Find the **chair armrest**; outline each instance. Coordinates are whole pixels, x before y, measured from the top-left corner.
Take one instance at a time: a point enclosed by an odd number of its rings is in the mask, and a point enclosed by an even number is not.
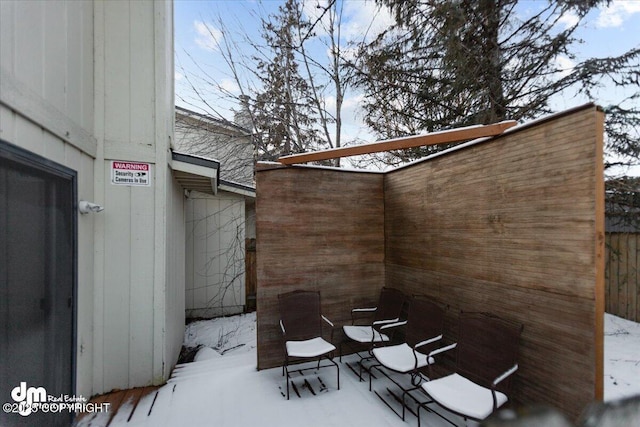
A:
[[[354,325],[357,319],[369,318],[377,309],[377,307],[369,307],[367,308],[355,308],[351,310],[351,324]]]
[[[457,343],[454,343],[447,346],[436,349],[432,351],[428,354],[428,357],[431,357],[449,350],[454,349],[457,345]]]
[[[503,373],[494,380],[492,384],[494,388],[498,383],[499,383],[514,373],[518,370],[518,364],[516,364],[508,370]]]
[[[279,321],[280,325],[283,335],[286,335],[286,333],[284,325],[282,320]]]
[[[355,308],[351,310],[352,313],[357,312],[373,312],[377,310],[377,307],[373,307],[369,308]]]
[[[414,350],[415,350],[419,347],[432,343],[441,339],[442,339],[443,335],[441,334],[437,336],[436,336],[418,343],[414,346]]]
[[[328,323],[333,329],[334,325],[328,318],[327,318],[323,315],[321,315],[322,319]]]
[[[400,322],[390,323],[386,324],[380,327],[380,330],[384,329],[388,329],[405,325],[406,323],[407,325],[407,321],[398,321]]]
[[[399,321],[399,318],[394,318],[396,319],[390,319],[374,321],[372,325],[373,326],[383,325],[391,323],[394,323]]]

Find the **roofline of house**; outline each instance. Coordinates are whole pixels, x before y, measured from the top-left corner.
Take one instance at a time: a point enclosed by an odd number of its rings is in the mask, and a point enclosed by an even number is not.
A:
[[[221,190],[230,192],[242,195],[247,197],[254,198],[256,197],[256,190],[254,186],[252,186],[232,181],[221,179],[219,182],[218,188]]]
[[[228,128],[228,129],[242,132],[249,135],[252,133],[250,129],[240,126],[228,120],[217,119],[208,115],[196,112],[176,105],[175,108],[177,115],[181,115],[187,117],[193,118],[202,122],[205,122]]]

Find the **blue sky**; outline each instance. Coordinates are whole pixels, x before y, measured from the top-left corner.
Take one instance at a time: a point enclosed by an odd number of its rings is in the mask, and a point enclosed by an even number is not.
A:
[[[283,2],[279,0],[175,0],[174,11],[176,62],[176,84],[177,104],[194,109],[201,107],[211,113],[212,109],[225,118],[232,119],[232,110],[237,107],[215,87],[209,84],[212,80],[233,96],[238,94],[238,87],[233,80],[215,43],[220,40],[222,24],[239,43],[233,50],[238,57],[247,51],[242,35],[247,35],[254,41],[259,41],[259,17],[274,13]],[[592,57],[615,56],[640,45],[640,0],[613,0],[609,7],[592,11],[577,34],[584,42],[573,50],[578,56],[576,60]],[[343,33],[351,37],[363,34],[372,22],[381,29],[391,22],[391,18],[386,12],[375,7],[373,1],[359,0],[337,0],[344,3]],[[372,141],[372,137],[362,125],[357,105],[362,96],[358,93],[351,92],[346,94],[344,114],[346,123],[344,134],[346,140]],[[517,6],[522,14],[532,13],[547,3],[543,0],[524,0]],[[554,100],[554,108],[560,110],[582,104],[586,100],[565,97]],[[197,85],[199,91],[204,92],[210,107],[206,108],[198,101],[194,101],[190,94],[189,84]],[[604,105],[614,102],[623,94],[606,89],[597,103]],[[316,13],[318,0],[307,0],[309,14]],[[576,17],[569,15],[562,17],[562,24],[570,25]],[[574,63],[568,58],[557,58],[563,66],[570,67]],[[324,55],[320,47],[316,47],[319,56]],[[207,74],[201,79],[193,76]],[[328,102],[331,102],[331,94],[327,94]],[[326,5],[328,0],[319,0]]]

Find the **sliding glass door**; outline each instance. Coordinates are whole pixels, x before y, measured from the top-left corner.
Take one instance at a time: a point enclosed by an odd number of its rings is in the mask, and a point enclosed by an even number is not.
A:
[[[76,262],[76,172],[1,141],[0,143],[0,403],[14,402],[10,392],[23,382],[29,387],[43,387],[49,396],[74,395],[74,377]],[[2,411],[0,415],[0,426],[27,425],[69,425],[70,413],[32,413],[26,416]]]

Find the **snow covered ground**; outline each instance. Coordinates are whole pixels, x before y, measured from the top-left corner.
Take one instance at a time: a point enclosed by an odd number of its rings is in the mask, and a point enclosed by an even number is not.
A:
[[[606,401],[616,400],[620,398],[640,394],[640,324],[605,313],[605,317],[604,382],[604,397]]]
[[[129,420],[130,410],[119,410],[109,426],[208,426],[233,427],[278,426],[282,427],[307,426],[337,427],[342,426],[399,426],[415,425],[415,417],[408,415],[409,423],[405,423],[383,404],[374,393],[369,392],[367,383],[358,381],[358,377],[342,363],[341,368],[341,390],[336,389],[335,369],[331,368],[320,370],[321,380],[315,375],[310,376],[316,396],[301,386],[299,397],[292,392],[291,402],[285,399],[285,385],[280,368],[256,371],[256,319],[254,313],[193,323],[185,330],[185,346],[192,347],[204,345],[205,349],[199,351],[194,362],[176,366],[171,379],[159,391],[143,398]],[[640,394],[640,324],[632,322],[607,314],[605,320],[605,401]],[[83,419],[78,425],[83,427],[104,426],[108,421],[108,414],[101,414],[97,418]],[[422,412],[422,421],[433,427],[449,425],[436,416]],[[373,386],[384,395],[386,391],[381,379]],[[353,356],[342,361],[354,361]],[[154,407],[149,416],[147,408]]]

